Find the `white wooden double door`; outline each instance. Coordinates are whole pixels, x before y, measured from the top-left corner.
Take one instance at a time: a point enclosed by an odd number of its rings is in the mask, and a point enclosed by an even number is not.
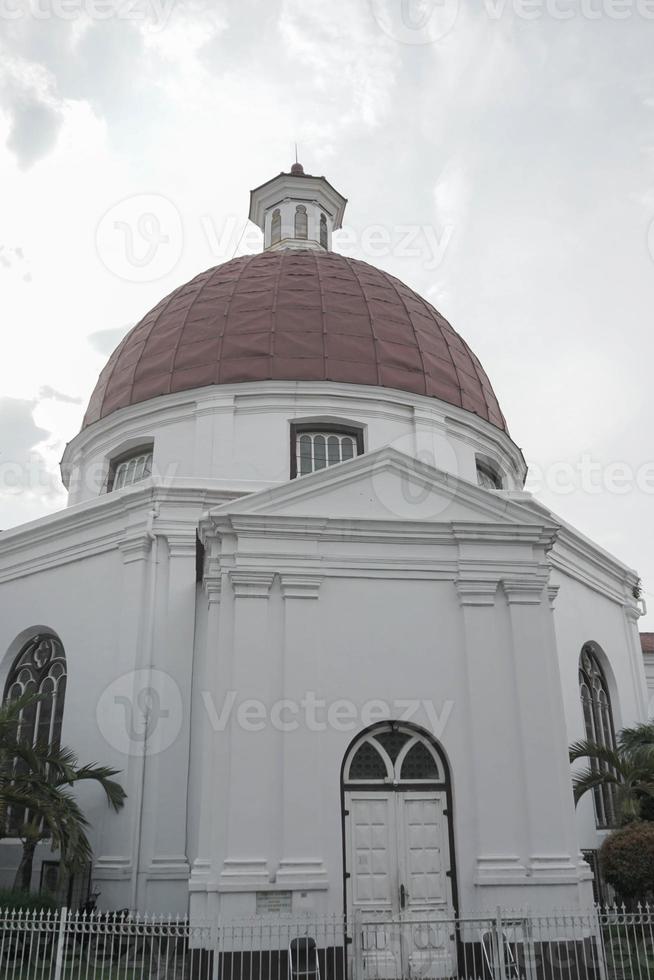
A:
[[[425,788],[396,791],[352,790],[345,792],[345,816],[348,901],[356,923],[360,968],[366,980],[377,978],[453,977],[456,973],[456,951],[454,930],[447,802],[446,791]]]

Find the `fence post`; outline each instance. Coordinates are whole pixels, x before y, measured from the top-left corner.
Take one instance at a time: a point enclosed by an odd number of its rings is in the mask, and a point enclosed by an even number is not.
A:
[[[220,955],[222,934],[221,921],[222,918],[220,914],[212,923],[211,930],[212,962],[212,980],[219,980],[221,970]]]
[[[350,924],[352,930],[351,943],[352,949],[351,956],[348,957],[347,943],[345,943],[346,963],[346,969],[349,961],[350,970],[346,972],[346,976],[351,980],[363,980],[364,976],[362,951],[361,947],[362,935],[360,924],[361,911],[357,908],[352,909],[352,918]],[[346,936],[348,929],[347,920],[346,922]]]
[[[66,936],[66,928],[68,909],[64,906],[60,911],[59,927],[53,980],[61,980],[64,955],[64,948]]]
[[[506,980],[504,941],[501,908],[498,906],[496,916],[497,955],[498,969],[497,980]]]

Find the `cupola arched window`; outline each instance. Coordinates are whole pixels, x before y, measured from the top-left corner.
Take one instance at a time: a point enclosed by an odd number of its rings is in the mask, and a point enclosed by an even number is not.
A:
[[[321,213],[320,222],[320,245],[327,250],[328,246],[328,237],[327,220],[325,215]]]
[[[301,425],[293,424],[291,428],[291,478],[308,474],[351,459],[363,452],[363,430],[352,427],[342,427],[330,424]]]
[[[108,491],[118,490],[132,485],[148,478],[152,474],[153,448],[152,445],[133,450],[112,460],[109,474]]]
[[[586,739],[609,749],[615,749],[616,745],[611,703],[605,676],[592,644],[588,643],[582,648],[579,667],[579,681],[581,702],[584,720]],[[616,817],[615,792],[613,785],[605,784],[594,788],[593,792],[597,826],[603,828],[614,826]],[[607,764],[591,759],[591,765],[599,772],[609,768]]]
[[[498,468],[490,461],[484,458],[477,457],[476,464],[476,472],[478,485],[486,489],[493,490],[499,490],[503,489],[503,480],[502,475]]]
[[[272,214],[271,223],[271,245],[281,241],[281,216],[280,209],[275,209]]]
[[[306,207],[303,205],[297,205],[295,215],[295,224],[294,237],[297,239],[308,239],[308,219]]]

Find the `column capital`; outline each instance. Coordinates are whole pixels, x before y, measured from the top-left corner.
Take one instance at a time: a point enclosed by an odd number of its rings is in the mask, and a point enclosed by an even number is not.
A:
[[[540,605],[547,582],[545,578],[539,576],[531,578],[506,578],[502,579],[502,587],[509,604]]]
[[[203,588],[209,604],[220,602],[222,591],[222,571],[220,561],[217,557],[211,557],[205,560],[205,564],[202,582],[203,582]]]
[[[623,605],[625,618],[632,623],[637,624],[639,619],[644,614],[641,608],[633,603],[629,602]]]
[[[320,588],[323,578],[322,576],[294,574],[281,574],[280,579],[283,599],[318,599]]]
[[[550,608],[550,609],[554,610],[556,600],[560,589],[560,585],[547,584],[547,592]]]
[[[169,531],[158,528],[158,532],[163,534],[167,541],[170,558],[195,558],[196,554],[196,537],[195,528],[193,528],[192,533],[185,531]]]
[[[498,579],[456,579],[455,584],[459,600],[460,606],[494,606],[498,583]]]
[[[121,554],[124,565],[137,561],[144,560],[149,556],[151,548],[154,543],[150,537],[143,531],[126,535],[117,543]]]
[[[273,572],[267,572],[251,570],[234,570],[229,573],[229,578],[236,598],[268,598],[274,578]]]

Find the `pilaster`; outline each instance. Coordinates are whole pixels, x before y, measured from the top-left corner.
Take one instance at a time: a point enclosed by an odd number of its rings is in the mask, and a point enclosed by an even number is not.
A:
[[[513,701],[511,666],[507,653],[506,630],[498,603],[499,573],[475,577],[469,571],[455,581],[463,619],[467,686],[471,768],[471,798],[475,804],[476,841],[469,842],[475,856],[473,864],[476,885],[511,883],[525,878],[526,837],[520,788],[515,779],[516,745],[515,722],[507,708]]]
[[[194,524],[169,526],[158,520],[156,530],[159,543],[151,657],[151,668],[161,679],[161,683],[153,681],[153,689],[168,690],[178,706],[157,702],[157,724],[175,725],[174,738],[165,738],[163,750],[145,755],[143,815],[141,835],[138,906],[147,907],[146,889],[150,882],[187,879],[189,874],[186,827],[188,774],[190,746],[191,685],[193,673],[196,592],[195,581],[196,537]]]
[[[515,700],[519,762],[515,775],[520,787],[526,827],[528,872],[533,883],[575,883],[579,881],[575,858],[577,851],[565,725],[555,637],[550,607],[553,593],[548,589],[548,570],[542,567],[521,576],[508,576],[502,579],[502,587],[508,608],[512,662],[516,688]]]
[[[281,856],[275,882],[284,884],[289,888],[311,890],[327,887],[327,873],[323,858],[325,835],[332,829],[323,825],[322,785],[315,775],[321,771],[321,750],[324,734],[308,729],[300,708],[309,691],[315,690],[318,683],[318,664],[320,655],[321,609],[319,600],[322,578],[311,574],[304,575],[292,573],[280,576],[281,593],[283,598],[283,696],[288,706],[285,730],[281,733],[283,757],[282,828]]]
[[[271,724],[271,707],[281,696],[282,599],[273,572],[237,567],[229,570],[230,600],[233,609],[232,686],[235,702],[229,721],[229,754],[227,805],[227,846],[218,878],[220,890],[248,890],[248,886],[269,883],[279,857],[279,840],[278,821],[273,814],[281,807],[282,775],[281,735]]]

